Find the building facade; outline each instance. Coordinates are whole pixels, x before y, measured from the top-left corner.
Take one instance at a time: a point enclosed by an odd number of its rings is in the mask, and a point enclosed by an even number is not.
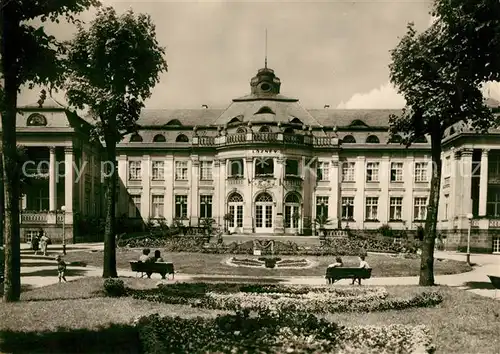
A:
[[[119,183],[117,214],[128,220],[143,223],[151,219],[165,219],[169,224],[175,220],[197,227],[203,218],[213,218],[218,224],[227,226],[231,232],[246,234],[311,234],[315,220],[322,216],[328,229],[377,229],[384,224],[400,230],[415,230],[425,222],[431,175],[430,145],[425,136],[408,148],[400,144],[401,136],[395,136],[389,141],[388,127],[390,114],[399,114],[400,110],[368,110],[304,109],[297,99],[281,95],[281,82],[272,69],[262,68],[250,81],[250,95],[234,99],[226,109],[160,110],[144,110],[138,122],[140,129],[123,140],[118,146],[118,167]],[[79,224],[88,224],[89,219],[103,216],[103,167],[105,163],[100,145],[89,142],[90,122],[56,105],[40,107],[23,107],[18,119],[18,143],[25,146],[39,176],[27,189],[22,202],[22,222],[26,240],[40,227],[51,229],[59,235],[63,218],[68,230],[76,235],[81,232]],[[473,229],[473,249],[489,252],[500,252],[500,184],[500,156],[498,130],[482,135],[475,134],[463,123],[449,129],[443,142],[443,174],[439,212],[439,226],[449,248],[462,247],[469,227]],[[45,161],[44,168],[39,168],[41,161]]]

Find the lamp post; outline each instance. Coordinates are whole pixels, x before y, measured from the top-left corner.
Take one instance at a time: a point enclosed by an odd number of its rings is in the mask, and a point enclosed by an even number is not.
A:
[[[471,265],[470,258],[470,244],[471,232],[473,215],[472,213],[468,213],[467,216],[468,222],[469,220],[468,227],[467,246],[467,248],[466,261],[469,266]]]
[[[63,214],[62,234],[63,250],[63,254],[66,255],[66,244],[65,227],[65,213],[66,209],[64,205],[60,207]]]

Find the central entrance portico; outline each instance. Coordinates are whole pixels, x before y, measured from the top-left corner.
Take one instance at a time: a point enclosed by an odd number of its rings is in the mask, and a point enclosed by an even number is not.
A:
[[[273,233],[273,199],[271,195],[267,192],[263,192],[258,195],[255,200],[255,233]]]

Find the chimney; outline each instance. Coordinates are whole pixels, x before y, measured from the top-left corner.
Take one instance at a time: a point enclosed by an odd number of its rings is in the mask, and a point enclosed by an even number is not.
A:
[[[330,108],[330,105],[326,104],[325,106],[324,104],[324,109]]]
[[[204,104],[203,103],[202,108],[208,109],[208,105]]]

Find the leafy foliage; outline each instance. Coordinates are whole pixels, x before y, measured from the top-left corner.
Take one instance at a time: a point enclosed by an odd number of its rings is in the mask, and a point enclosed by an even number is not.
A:
[[[107,7],[100,10],[88,30],[79,24],[77,36],[69,44],[69,56],[68,67],[70,75],[66,85],[69,102],[82,109],[88,106],[92,115],[97,119],[95,136],[104,139],[107,144],[116,144],[128,133],[136,129],[136,122],[144,105],[143,101],[150,97],[152,89],[159,80],[159,73],[167,70],[167,64],[163,57],[165,52],[156,39],[155,27],[148,15],[140,14],[135,16],[131,9],[120,17],[112,7]]]

